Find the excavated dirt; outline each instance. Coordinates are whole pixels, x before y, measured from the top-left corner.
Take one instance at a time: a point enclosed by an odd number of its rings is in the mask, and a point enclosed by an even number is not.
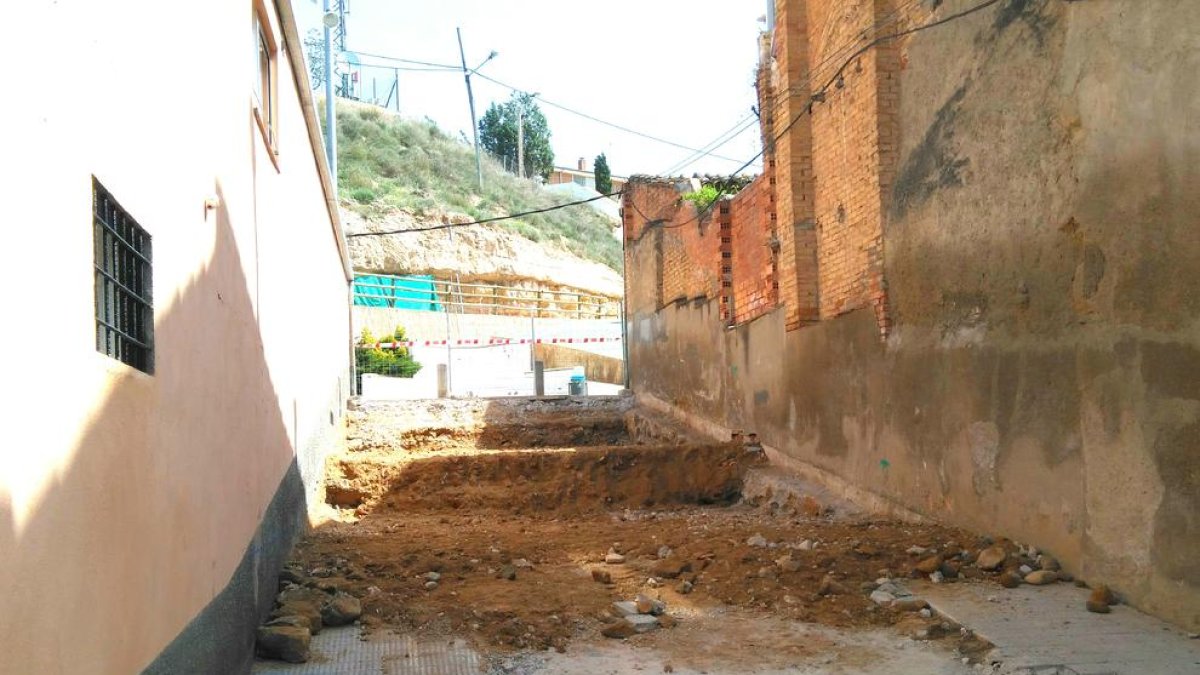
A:
[[[297,545],[290,567],[304,585],[347,591],[363,599],[363,630],[393,629],[427,635],[467,635],[484,650],[568,649],[572,640],[596,640],[614,602],[644,593],[663,600],[680,625],[724,611],[840,627],[894,627],[912,637],[947,640],[969,656],[982,650],[979,642],[942,619],[880,607],[869,599],[867,584],[880,577],[907,577],[920,557],[907,551],[914,546],[954,554],[980,544],[963,532],[937,526],[838,516],[809,496],[795,500],[796,510],[738,502],[745,475],[764,464],[762,453],[738,444],[663,444],[661,423],[653,445],[637,445],[647,423],[625,419],[627,404],[615,401],[588,410],[537,403],[531,407],[454,404],[428,426],[429,410],[376,409],[362,413],[351,432],[359,447],[331,460],[326,498],[339,514]],[[626,444],[601,447],[549,447],[576,439]],[[664,640],[673,628],[631,638],[631,642]],[[619,565],[604,562],[610,550],[625,556]]]

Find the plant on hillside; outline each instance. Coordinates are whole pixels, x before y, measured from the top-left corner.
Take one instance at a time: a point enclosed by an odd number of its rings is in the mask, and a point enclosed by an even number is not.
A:
[[[311,83],[314,90],[324,85],[324,39],[321,31],[314,29],[310,29],[303,40],[303,44],[309,71]]]
[[[506,168],[511,167],[512,172],[521,175],[517,170],[518,125],[523,113],[524,141],[524,177],[539,176],[543,178],[548,177],[553,168],[554,155],[550,145],[550,132],[546,119],[530,93],[514,93],[509,101],[500,105],[492,103],[479,122],[480,145]]]
[[[392,334],[377,338],[365,327],[355,348],[357,373],[371,373],[397,377],[412,378],[423,366],[414,360],[409,349],[405,346],[386,350],[375,345],[380,342],[401,342],[407,340],[405,330],[399,325]]]
[[[595,158],[594,165],[594,174],[596,190],[602,194],[608,194],[612,192],[612,188],[611,173],[607,161],[605,153],[601,153]]]
[[[338,101],[338,182],[343,199],[342,206],[371,220],[401,209],[420,216],[453,212],[480,219],[538,210],[571,201],[571,197],[550,193],[530,181],[517,179],[486,155],[483,164],[484,188],[478,188],[473,150],[429,121],[406,120],[375,107]],[[498,222],[495,226],[505,228],[533,241],[562,249],[620,271],[621,257],[620,242],[612,236],[613,223],[585,204]]]

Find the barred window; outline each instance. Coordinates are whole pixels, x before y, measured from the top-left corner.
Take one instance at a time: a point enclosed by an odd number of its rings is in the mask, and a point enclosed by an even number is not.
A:
[[[93,177],[93,213],[96,337],[97,350],[143,372],[153,373],[153,318],[151,262],[152,258],[151,237],[117,202],[97,180]]]

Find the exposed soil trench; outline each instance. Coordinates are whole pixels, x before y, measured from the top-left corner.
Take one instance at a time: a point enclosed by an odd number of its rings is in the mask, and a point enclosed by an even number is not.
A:
[[[455,402],[371,408],[352,414],[349,452],[329,460],[327,498],[335,516],[298,543],[289,566],[302,585],[345,591],[362,598],[364,631],[391,629],[430,636],[464,635],[486,653],[549,649],[569,651],[574,643],[601,640],[600,631],[612,621],[611,603],[644,594],[664,601],[677,626],[630,638],[633,644],[660,645],[696,617],[723,613],[841,627],[890,627],[907,636],[943,642],[946,649],[974,658],[988,646],[943,618],[876,604],[869,596],[879,577],[906,578],[924,556],[940,554],[950,560],[985,543],[954,529],[849,514],[810,495],[763,495],[742,499],[748,473],[766,470],[762,453],[741,444],[703,442],[612,400],[589,402]],[[776,645],[784,657],[803,658],[815,645]],[[713,656],[683,649],[675,658],[680,666]],[[624,557],[620,564],[604,562],[610,551]],[[962,577],[982,575],[964,564]]]

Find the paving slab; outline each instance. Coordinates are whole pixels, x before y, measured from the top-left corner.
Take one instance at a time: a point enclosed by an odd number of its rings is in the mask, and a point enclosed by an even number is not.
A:
[[[912,589],[932,604],[937,611],[966,626],[997,646],[992,658],[1004,664],[999,672],[1044,675],[1197,675],[1200,671],[1200,640],[1191,639],[1180,629],[1125,605],[1114,606],[1110,614],[1087,613],[1085,606],[1089,591],[1066,583],[1005,589],[989,584],[915,584]]]
[[[380,633],[361,641],[359,629],[354,627],[326,628],[312,639],[309,662],[302,664],[291,664],[277,661],[257,660],[251,672],[256,674],[299,675],[479,675],[482,660],[462,639],[448,639],[444,641],[418,640],[411,636]]]

